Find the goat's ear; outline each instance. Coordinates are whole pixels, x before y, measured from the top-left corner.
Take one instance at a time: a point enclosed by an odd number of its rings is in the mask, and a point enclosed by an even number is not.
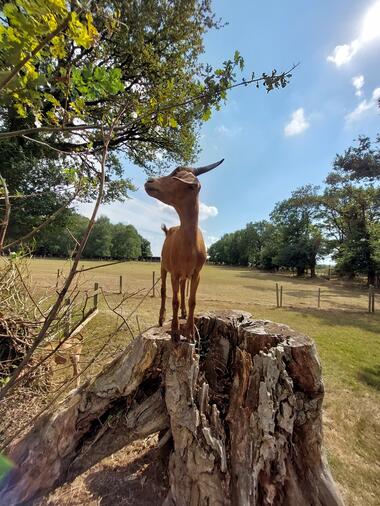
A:
[[[176,179],[184,183],[190,187],[191,188],[196,189],[200,189],[200,183],[197,178],[196,179],[193,175],[189,174],[188,176],[186,175],[180,176],[182,177],[173,176],[173,179]]]

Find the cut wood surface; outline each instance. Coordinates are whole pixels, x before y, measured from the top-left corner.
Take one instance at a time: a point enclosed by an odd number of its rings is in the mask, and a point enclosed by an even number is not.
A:
[[[197,318],[199,342],[194,345],[183,341],[176,345],[171,342],[168,326],[151,328],[139,336],[93,380],[72,391],[63,401],[41,417],[31,429],[10,445],[7,453],[17,465],[0,486],[0,504],[18,504],[47,493],[64,482],[69,481],[104,458],[136,440],[158,432],[165,434],[163,441],[172,433],[167,462],[170,489],[165,505],[239,505],[342,506],[323,453],[321,409],[324,391],[319,360],[313,341],[288,327],[268,321],[254,320],[242,310],[203,314]]]

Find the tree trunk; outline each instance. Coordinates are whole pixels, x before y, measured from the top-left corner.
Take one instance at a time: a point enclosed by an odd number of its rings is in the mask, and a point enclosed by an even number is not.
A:
[[[116,359],[92,381],[69,394],[66,400],[39,419],[34,427],[10,446],[8,454],[18,464],[4,482],[0,495],[0,504],[14,505],[50,491],[60,483],[70,480],[102,459],[138,438],[171,428],[173,447],[168,463],[170,490],[164,504],[168,506],[235,505],[337,506],[343,504],[336,492],[322,449],[322,431],[321,408],[323,393],[320,365],[314,344],[308,337],[298,335],[288,327],[267,321],[251,320],[247,312],[227,311],[216,314],[205,314],[198,318],[199,347],[182,341],[179,345],[173,345],[165,328],[152,328],[134,340],[122,355]]]
[[[376,270],[373,268],[368,270],[367,279],[368,286],[369,285],[375,286],[376,280]]]

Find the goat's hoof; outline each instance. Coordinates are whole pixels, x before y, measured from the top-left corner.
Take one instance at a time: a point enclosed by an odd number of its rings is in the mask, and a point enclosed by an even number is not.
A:
[[[158,325],[160,326],[158,327],[162,327],[164,322],[164,320],[163,319],[159,319]]]

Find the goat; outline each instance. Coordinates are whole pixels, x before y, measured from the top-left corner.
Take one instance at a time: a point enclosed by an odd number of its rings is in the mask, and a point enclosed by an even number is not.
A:
[[[198,227],[199,205],[199,194],[201,186],[197,176],[210,171],[222,163],[224,159],[213,164],[196,169],[184,167],[177,167],[170,175],[157,178],[149,178],[145,184],[145,190],[149,195],[174,208],[179,215],[180,225],[169,229],[164,226],[162,228],[166,236],[162,249],[161,262],[161,305],[159,317],[159,325],[162,326],[165,319],[166,287],[167,272],[170,272],[173,295],[173,316],[171,328],[172,341],[179,342],[180,334],[178,314],[179,306],[179,290],[181,294],[181,318],[186,318],[186,308],[185,293],[186,281],[190,279],[189,313],[186,324],[185,337],[190,341],[194,342],[194,313],[196,302],[196,293],[200,279],[200,272],[207,259],[207,253],[202,233]]]

